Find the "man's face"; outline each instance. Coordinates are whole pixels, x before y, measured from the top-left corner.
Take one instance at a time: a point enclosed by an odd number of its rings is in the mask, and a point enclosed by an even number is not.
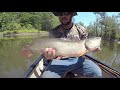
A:
[[[63,25],[67,25],[71,23],[72,19],[72,15],[73,17],[72,13],[64,12],[62,15],[58,16],[60,21]]]

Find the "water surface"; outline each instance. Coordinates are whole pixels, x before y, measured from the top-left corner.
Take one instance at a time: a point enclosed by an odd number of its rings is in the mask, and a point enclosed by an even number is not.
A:
[[[4,38],[0,39],[0,78],[23,78],[26,71],[29,67],[35,60],[38,56],[34,56],[34,57],[28,59],[23,57],[21,53],[21,51],[24,45],[25,45],[32,42],[35,38],[36,38],[38,37],[30,36],[25,36],[27,37],[22,37],[8,38]],[[92,53],[88,54],[95,58],[108,65],[120,71],[120,45],[116,43],[111,43],[106,41],[102,41],[102,42],[101,46],[102,50],[96,53]],[[39,38],[43,38],[45,37],[41,37]]]

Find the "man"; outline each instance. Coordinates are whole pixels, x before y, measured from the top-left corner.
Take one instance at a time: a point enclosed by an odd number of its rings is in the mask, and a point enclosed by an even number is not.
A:
[[[102,72],[100,68],[93,62],[90,60],[88,60],[82,57],[70,57],[68,58],[64,57],[60,57],[54,58],[55,54],[55,50],[51,48],[46,48],[44,52],[44,55],[47,60],[52,60],[52,61],[48,67],[47,67],[42,76],[44,78],[59,78],[64,77],[64,75],[68,72],[72,72],[78,75],[82,75],[86,77],[97,77],[102,76]],[[78,14],[75,12],[53,12],[54,15],[59,17],[59,19],[61,23],[61,24],[54,28],[55,29],[50,30],[49,36],[51,37],[58,38],[68,38],[72,40],[79,40],[86,39],[88,35],[88,33],[84,27],[79,25],[74,25],[72,22],[72,17]]]

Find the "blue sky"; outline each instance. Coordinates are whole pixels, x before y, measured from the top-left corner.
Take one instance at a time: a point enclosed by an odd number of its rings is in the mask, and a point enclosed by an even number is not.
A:
[[[87,26],[91,23],[89,22],[94,22],[96,19],[95,13],[94,15],[93,12],[77,12],[78,15],[74,17],[75,21],[75,23],[81,22],[80,21],[84,23],[85,26]],[[120,13],[120,12],[111,12],[107,12],[108,16],[117,15],[119,14],[117,13]]]

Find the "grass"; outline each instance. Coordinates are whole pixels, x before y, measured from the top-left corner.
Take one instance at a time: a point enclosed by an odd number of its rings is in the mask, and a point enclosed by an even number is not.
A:
[[[18,30],[18,34],[20,32],[25,32],[23,33],[28,32],[38,32],[40,30],[34,29],[29,29],[31,30],[26,29],[22,30],[24,29],[20,30]]]
[[[39,32],[40,36],[48,36],[48,32],[47,31],[43,31],[44,30],[41,31],[36,29],[31,29],[29,30],[29,29],[13,30],[14,31],[7,30],[3,32],[0,32],[0,37],[3,37],[4,35],[8,35],[9,36],[10,34],[18,34],[18,33],[24,33],[25,34],[25,33],[38,33]],[[14,37],[13,38],[12,37],[9,37],[9,39],[14,39]],[[27,38],[31,38],[31,36],[28,35],[28,37]],[[5,38],[5,36],[4,39],[7,39],[8,37]],[[25,35],[25,38],[27,34]],[[24,36],[22,36],[24,38]],[[1,38],[2,40],[3,38]],[[36,35],[36,34],[35,35]],[[20,36],[21,37],[21,36]],[[33,36],[32,37],[33,37]],[[18,38],[18,37],[17,37]]]
[[[8,33],[13,33],[15,31],[18,33],[32,33],[36,32],[34,33],[39,32],[46,32],[48,31],[34,29],[22,29],[20,30],[12,30],[12,31],[10,30],[6,30],[2,32],[0,32],[0,34],[6,33],[10,32]]]
[[[17,40],[19,38],[20,39],[25,38],[23,39],[27,38],[31,38],[31,39],[35,37],[35,36],[19,36],[18,38],[17,36]],[[5,38],[0,38],[0,40],[4,40],[2,39],[7,40],[11,40],[9,39],[13,40],[11,39],[16,39],[16,37],[11,37],[7,38],[9,37],[3,37]],[[37,37],[38,36],[36,36],[36,37]]]
[[[34,29],[29,29],[31,30],[27,29],[23,29],[19,30],[14,30],[12,31],[8,30],[1,32],[0,33],[4,33],[17,31],[18,33],[25,32],[38,32],[40,30]]]

